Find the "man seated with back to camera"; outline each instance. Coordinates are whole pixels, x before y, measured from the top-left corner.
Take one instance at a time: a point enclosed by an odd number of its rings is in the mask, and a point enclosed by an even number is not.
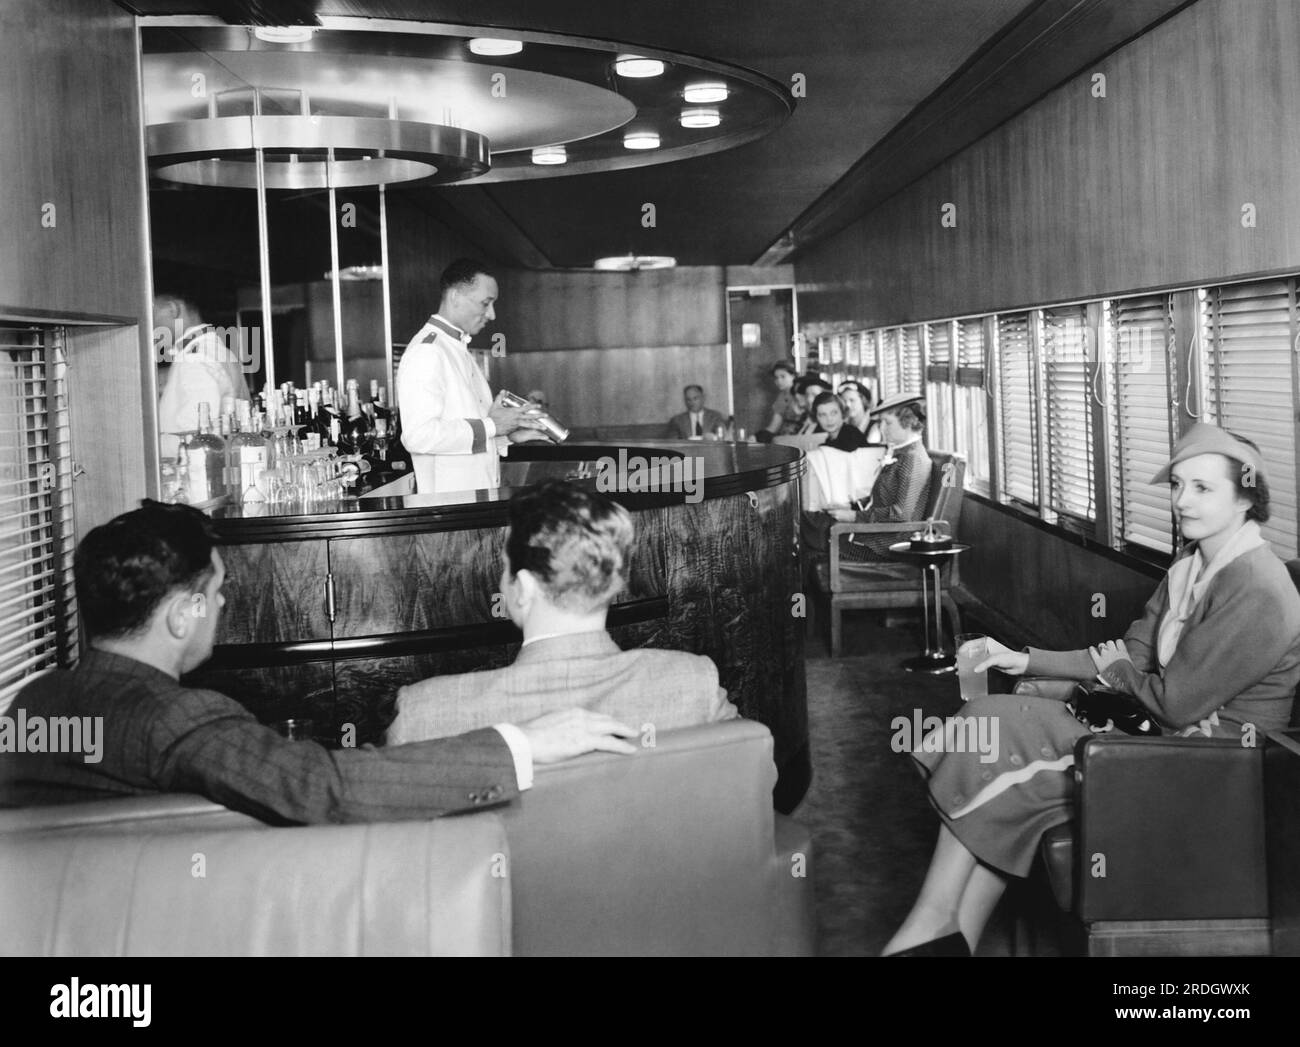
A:
[[[635,726],[666,730],[735,718],[739,714],[719,684],[716,666],[707,656],[653,649],[620,650],[605,628],[610,603],[626,585],[634,537],[631,514],[609,498],[561,481],[552,481],[516,495],[510,502],[505,562],[500,583],[509,617],[523,631],[523,644],[514,664],[500,669],[434,677],[399,690],[396,717],[387,734],[389,745],[466,732],[497,721],[527,719],[576,704]]]
[[[98,759],[89,763],[84,753],[11,753],[0,756],[0,806],[40,805],[169,792],[198,793],[218,803],[272,823],[334,823],[418,819],[509,800],[532,785],[533,764],[557,762],[595,749],[630,754],[636,748],[623,740],[636,732],[605,715],[571,707],[517,726],[505,722],[453,738],[382,749],[368,746],[331,751],[312,741],[290,741],[257,721],[240,703],[215,691],[181,686],[179,679],[211,657],[221,607],[225,571],[208,518],[195,508],[148,503],[91,531],[76,549],[74,568],[78,601],[89,645],[76,666],[36,678],[19,693],[7,715],[103,718]]]
[[[887,452],[869,498],[851,508],[804,513],[801,529],[805,549],[812,555],[823,555],[828,547],[828,531],[833,522],[883,523],[913,521],[923,517],[930,493],[932,461],[923,443],[925,412],[923,397],[913,394],[899,394],[882,402],[869,413],[878,417]],[[840,557],[843,562],[889,561],[888,546],[904,538],[905,532],[841,535]]]

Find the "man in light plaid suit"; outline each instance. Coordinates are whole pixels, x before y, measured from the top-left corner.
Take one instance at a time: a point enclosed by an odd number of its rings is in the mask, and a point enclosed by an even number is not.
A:
[[[739,713],[718,684],[717,668],[707,656],[652,649],[620,650],[605,630],[608,607],[626,582],[633,537],[631,514],[609,499],[562,482],[552,482],[512,498],[501,588],[509,615],[525,634],[522,648],[514,664],[501,669],[435,677],[400,689],[397,698],[397,715],[387,734],[389,745],[458,734],[496,722],[525,720],[576,704],[627,723],[645,733],[735,718]]]

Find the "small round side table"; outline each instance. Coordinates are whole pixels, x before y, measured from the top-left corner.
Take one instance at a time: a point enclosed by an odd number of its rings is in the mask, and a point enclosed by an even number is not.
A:
[[[917,550],[912,548],[909,540],[889,545],[889,553],[894,559],[920,567],[922,576],[924,647],[920,654],[901,663],[906,671],[939,674],[954,671],[956,658],[944,651],[941,611],[942,590],[941,568],[971,546],[954,542],[949,548],[934,550]],[[930,631],[930,593],[931,583],[933,587],[933,607],[934,639],[932,645]]]

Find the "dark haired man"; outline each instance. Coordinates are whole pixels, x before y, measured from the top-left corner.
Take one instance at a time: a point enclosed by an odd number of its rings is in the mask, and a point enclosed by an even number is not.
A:
[[[388,733],[389,744],[454,734],[499,721],[529,718],[576,703],[639,727],[663,730],[734,718],[738,712],[719,685],[716,667],[708,657],[654,649],[620,650],[605,630],[608,607],[627,582],[634,528],[628,511],[603,496],[557,480],[512,498],[501,588],[508,614],[524,633],[523,645],[514,663],[503,669],[435,677],[399,690],[397,701],[398,714]]]
[[[369,746],[330,751],[312,741],[290,741],[259,723],[242,705],[217,692],[180,686],[179,678],[209,658],[223,601],[224,566],[205,516],[193,508],[149,503],[90,532],[78,547],[74,564],[77,592],[89,646],[75,667],[40,676],[20,692],[8,713],[32,718],[102,717],[102,742],[97,763],[75,753],[16,753],[0,756],[0,806],[59,803],[162,792],[193,792],[272,823],[334,823],[424,818],[505,801],[531,785],[534,763],[554,762],[595,749],[629,753],[631,729],[607,717],[574,708],[518,727],[506,723],[436,742],[382,749]]]
[[[668,424],[670,438],[686,440],[691,439],[702,439],[714,435],[716,428],[725,427],[725,418],[717,411],[705,406],[705,395],[702,387],[696,383],[683,388],[684,404],[687,410],[672,417]]]
[[[469,258],[455,260],[441,273],[439,309],[409,342],[399,365],[396,381],[404,447],[411,453],[417,493],[426,494],[494,488],[500,485],[499,457],[507,452],[508,442],[542,438],[536,406],[511,407],[492,397],[489,385],[466,346],[495,315],[493,307],[498,295],[497,281],[485,265]]]

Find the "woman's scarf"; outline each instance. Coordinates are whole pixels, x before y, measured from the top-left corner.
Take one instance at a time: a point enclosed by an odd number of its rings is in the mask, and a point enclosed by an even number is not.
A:
[[[1157,656],[1162,673],[1174,654],[1185,624],[1217,573],[1237,558],[1266,543],[1257,522],[1251,520],[1246,522],[1228,541],[1207,566],[1198,546],[1193,553],[1176,561],[1167,574],[1169,606],[1160,624],[1157,643]]]

